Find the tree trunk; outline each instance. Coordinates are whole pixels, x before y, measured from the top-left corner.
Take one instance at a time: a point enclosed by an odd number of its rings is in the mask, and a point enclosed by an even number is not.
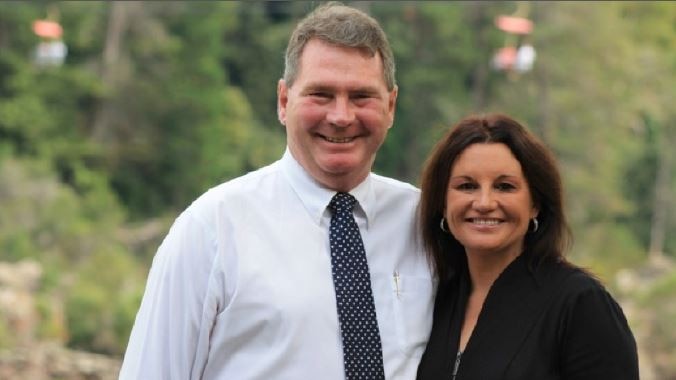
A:
[[[110,126],[114,113],[112,99],[119,80],[118,67],[122,45],[122,39],[128,25],[130,11],[134,3],[113,1],[109,3],[110,7],[109,17],[100,70],[102,83],[109,92],[99,105],[94,120],[92,130],[92,137],[95,141],[102,142],[106,142],[110,136]]]
[[[657,170],[655,184],[655,193],[650,238],[649,255],[650,259],[655,260],[661,259],[664,253],[664,246],[666,235],[668,220],[667,215],[670,208],[670,198],[671,168],[672,162],[671,135],[668,126],[663,127],[661,137],[658,141],[659,153],[658,151]]]

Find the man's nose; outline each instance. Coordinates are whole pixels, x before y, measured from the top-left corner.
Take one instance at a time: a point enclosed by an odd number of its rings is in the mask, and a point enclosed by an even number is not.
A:
[[[331,108],[327,114],[327,121],[335,126],[344,127],[351,125],[355,118],[354,106],[350,100],[348,96],[337,96],[332,104]]]

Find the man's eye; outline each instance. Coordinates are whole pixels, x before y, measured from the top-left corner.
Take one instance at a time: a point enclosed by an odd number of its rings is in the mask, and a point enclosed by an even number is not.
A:
[[[367,93],[357,93],[352,96],[353,99],[367,99],[372,97],[371,94]]]
[[[325,92],[313,92],[309,94],[312,95],[310,96],[322,98],[326,98],[330,97],[330,94]]]

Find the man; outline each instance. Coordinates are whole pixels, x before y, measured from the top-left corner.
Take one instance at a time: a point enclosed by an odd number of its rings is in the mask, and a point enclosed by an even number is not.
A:
[[[376,21],[359,10],[337,4],[322,5],[298,24],[287,46],[285,76],[278,84],[278,117],[287,130],[287,149],[280,161],[209,190],[180,215],[157,252],[121,371],[120,379],[218,379],[269,380],[413,379],[431,327],[434,284],[416,235],[415,213],[420,193],[413,186],[370,173],[376,153],[393,122],[397,94],[393,58],[386,36]]]

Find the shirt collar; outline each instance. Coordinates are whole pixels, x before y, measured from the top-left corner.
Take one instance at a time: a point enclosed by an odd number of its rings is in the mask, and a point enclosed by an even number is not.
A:
[[[296,160],[292,155],[287,147],[283,156],[280,162],[282,169],[292,188],[312,218],[319,224],[323,215],[329,212],[327,208],[332,198],[338,192],[327,188],[317,182]],[[354,211],[361,212],[365,215],[367,228],[374,215],[375,197],[372,175],[370,173],[367,178],[349,192],[359,202]]]

